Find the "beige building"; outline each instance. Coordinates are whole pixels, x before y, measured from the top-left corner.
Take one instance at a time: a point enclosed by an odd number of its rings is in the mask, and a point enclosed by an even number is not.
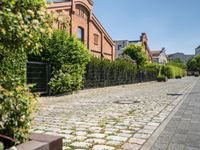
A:
[[[153,62],[161,64],[166,64],[168,61],[167,56],[165,50],[165,48],[161,49],[163,50],[151,51],[153,60]]]

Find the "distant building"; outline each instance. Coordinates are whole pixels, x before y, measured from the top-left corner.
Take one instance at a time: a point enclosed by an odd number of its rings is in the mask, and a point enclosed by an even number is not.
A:
[[[188,63],[186,62],[193,57],[195,56],[193,55],[186,55],[183,53],[176,53],[168,55],[168,59],[169,61],[179,59],[184,63]]]
[[[162,64],[166,64],[168,62],[166,53],[165,52],[165,48],[162,48],[162,50],[155,51],[151,51],[152,55],[152,61],[156,63]]]
[[[195,50],[195,55],[196,55],[200,54],[200,44]]]
[[[133,41],[125,40],[120,40],[114,41],[115,43],[115,57],[117,58],[122,55],[123,51],[123,47],[124,48],[129,45],[132,44],[139,44],[137,43],[141,44],[144,49],[147,56],[150,62],[152,61],[152,55],[148,45],[148,39],[146,33],[142,33],[141,37],[140,35],[140,40]]]

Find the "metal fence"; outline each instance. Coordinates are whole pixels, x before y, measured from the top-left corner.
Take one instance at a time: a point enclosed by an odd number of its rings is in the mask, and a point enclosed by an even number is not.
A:
[[[26,68],[26,74],[27,84],[34,84],[34,87],[32,88],[32,92],[39,92],[41,94],[49,94],[48,82],[49,82],[51,71],[50,69],[50,65],[48,63],[40,62],[28,62]]]
[[[103,71],[93,72],[88,72],[88,69],[85,76],[84,75],[83,85],[83,89],[92,88],[97,88],[120,85],[131,84],[137,83],[148,82],[157,80],[157,76],[155,72],[149,72],[141,71],[134,75],[131,73],[127,73],[127,74],[120,77],[120,72],[114,74],[117,74],[113,76],[106,75]]]
[[[106,87],[111,86],[129,84],[139,83],[143,82],[147,82],[156,80],[156,74],[153,72],[149,72],[141,71],[136,74],[134,74],[131,72],[126,72],[124,76],[124,73],[119,71],[117,72],[113,72],[113,75],[107,74],[105,70],[104,71],[100,70],[92,71],[92,72],[87,69],[83,81],[83,89],[92,88]],[[27,84],[32,84],[36,85],[32,88],[32,92],[38,92],[41,94],[50,94],[50,89],[49,91],[48,83],[50,79],[51,73],[51,68],[50,64],[42,62],[28,62],[27,65],[26,70],[26,74]]]

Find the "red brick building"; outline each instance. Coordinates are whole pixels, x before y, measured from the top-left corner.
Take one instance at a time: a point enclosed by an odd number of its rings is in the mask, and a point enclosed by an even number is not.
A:
[[[69,27],[67,32],[68,32],[81,40],[86,46],[94,56],[111,60],[114,60],[115,51],[114,47],[114,43],[113,41],[101,24],[95,16],[92,11],[93,7],[93,1],[91,0],[51,0],[53,3],[51,4],[47,4],[48,8],[48,11],[53,13],[54,12],[61,13],[61,12],[69,16],[70,20],[70,27]],[[55,24],[56,27],[59,28],[59,23]],[[47,0],[48,3],[50,0]]]

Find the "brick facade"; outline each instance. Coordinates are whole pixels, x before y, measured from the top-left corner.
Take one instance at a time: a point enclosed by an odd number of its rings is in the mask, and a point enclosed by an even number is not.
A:
[[[114,60],[115,49],[114,48],[114,43],[110,36],[108,34],[95,16],[92,11],[93,7],[93,1],[91,0],[64,0],[61,2],[57,2],[56,1],[52,4],[48,4],[48,11],[51,12],[64,12],[70,19],[70,26],[67,31],[68,32],[72,35],[78,38],[78,34],[81,35],[78,31],[79,27],[83,32],[82,37],[83,38],[83,42],[93,55],[100,58],[106,58],[104,59]],[[60,26],[57,24],[53,25],[57,28]]]

